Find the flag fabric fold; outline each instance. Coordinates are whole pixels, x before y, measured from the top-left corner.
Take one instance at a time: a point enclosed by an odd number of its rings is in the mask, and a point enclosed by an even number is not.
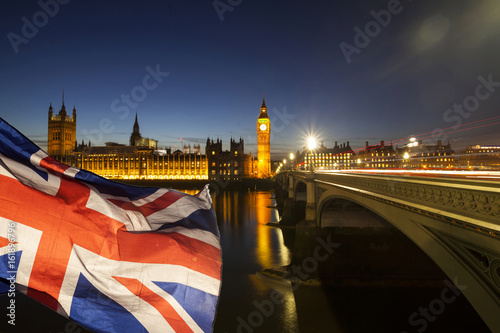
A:
[[[7,280],[14,276],[18,289],[27,289],[27,294],[89,329],[98,332],[212,332],[221,284],[221,256],[220,239],[216,218],[207,186],[195,196],[164,188],[130,186],[108,180],[87,171],[65,165],[54,159],[0,118],[0,277]]]

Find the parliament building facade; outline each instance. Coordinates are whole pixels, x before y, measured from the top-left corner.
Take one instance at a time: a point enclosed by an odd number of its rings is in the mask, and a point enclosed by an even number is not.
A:
[[[244,141],[240,137],[239,141],[231,139],[229,151],[222,149],[222,140],[212,140],[208,138],[206,142],[205,154],[202,154],[200,145],[184,146],[179,150],[173,151],[169,148],[159,149],[157,140],[141,137],[137,114],[135,120],[130,138],[129,145],[108,142],[103,146],[92,146],[90,142],[77,144],[76,137],[76,109],[73,107],[72,116],[67,116],[64,99],[59,114],[55,115],[51,104],[49,108],[48,121],[48,153],[64,163],[78,168],[87,170],[109,179],[133,179],[212,180],[241,180],[245,178],[260,176],[268,177],[270,172],[269,138],[270,129],[267,127],[267,138],[262,139],[260,133],[258,146],[260,158],[265,160],[265,166],[255,160],[251,154],[246,155],[244,151]],[[266,145],[262,151],[262,141]]]

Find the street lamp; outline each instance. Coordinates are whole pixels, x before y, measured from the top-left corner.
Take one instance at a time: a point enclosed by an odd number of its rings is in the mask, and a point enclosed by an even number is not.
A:
[[[293,172],[294,166],[293,160],[294,158],[295,157],[293,153],[290,153],[290,154],[289,158],[290,157],[291,165],[291,169]]]
[[[310,152],[309,165],[309,171],[314,171],[314,167],[313,162],[314,160],[313,155],[313,151],[317,146],[317,142],[315,138],[311,136],[307,138],[307,146]]]
[[[405,152],[403,156],[404,160],[404,162],[409,162],[410,156],[408,152]],[[408,166],[405,164],[402,166],[405,168]]]
[[[313,150],[317,147],[317,142],[315,138],[313,137],[308,137],[307,141],[307,145],[308,149],[312,151]]]

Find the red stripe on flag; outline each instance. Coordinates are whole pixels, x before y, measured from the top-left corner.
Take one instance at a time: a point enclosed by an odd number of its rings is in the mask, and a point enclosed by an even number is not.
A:
[[[166,208],[187,194],[173,191],[168,191],[160,197],[151,202],[145,204],[140,206],[135,205],[133,202],[117,200],[118,199],[107,199],[111,202],[123,209],[128,210],[140,212],[142,214],[146,217],[161,210]]]
[[[139,281],[137,279],[120,277],[113,276],[113,278],[123,285],[131,292],[157,309],[174,330],[176,332],[193,332],[191,328],[186,323],[169,302],[145,286]]]
[[[0,193],[0,216],[17,222],[38,230],[42,231],[42,235],[30,276],[28,287],[45,292],[54,298],[58,298],[60,289],[67,267],[73,244],[77,244],[97,254],[108,240],[108,228],[116,224],[112,230],[117,230],[122,224],[93,210],[87,209],[85,205],[89,197],[90,189],[86,186],[72,179],[61,178],[61,185],[57,196],[49,195],[22,184],[17,180],[0,176],[2,185],[6,185],[9,191]],[[116,237],[109,235],[111,240],[116,241]]]
[[[0,236],[0,248],[8,246],[11,242],[6,238]]]
[[[100,255],[113,260],[119,260],[156,264],[169,264],[183,266],[216,279],[220,279],[221,255],[220,249],[198,240],[176,233],[131,233],[125,230],[121,229],[117,231],[116,243],[109,242],[101,250]]]
[[[71,167],[62,163],[61,163],[52,157],[50,156],[45,158],[40,161],[40,167],[41,167],[55,174],[64,174],[65,171]]]

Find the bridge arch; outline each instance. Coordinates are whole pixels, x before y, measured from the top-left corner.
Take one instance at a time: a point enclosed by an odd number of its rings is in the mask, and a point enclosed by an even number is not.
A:
[[[355,199],[340,195],[332,195],[327,197],[319,204],[317,217],[318,217],[317,225],[322,228],[331,227],[358,227],[379,228],[392,227],[384,218],[363,205],[362,203]]]
[[[307,186],[305,182],[301,180],[296,180],[294,186],[294,200],[299,201],[307,201]]]
[[[487,324],[493,331],[500,330],[500,322],[496,319],[500,310],[500,258],[498,248],[498,238],[483,231],[479,228],[468,227],[465,222],[460,222],[442,214],[447,214],[447,212],[417,204],[374,192],[360,190],[352,187],[338,186],[334,183],[316,182],[316,226],[325,227],[324,215],[331,207],[332,203],[339,205],[346,201],[352,202],[378,215],[400,231],[415,244],[426,253],[429,258],[457,285],[464,286],[462,292]],[[463,220],[471,223],[475,219],[464,216]],[[461,216],[450,214],[457,219]],[[339,221],[332,223],[343,223]]]

